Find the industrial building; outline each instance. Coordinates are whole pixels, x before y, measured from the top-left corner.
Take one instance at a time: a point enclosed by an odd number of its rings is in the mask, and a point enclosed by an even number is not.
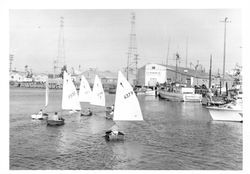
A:
[[[168,66],[160,64],[150,63],[149,63],[138,69],[137,78],[137,85],[140,86],[154,86],[158,83],[161,84],[166,82],[170,83],[173,82],[177,82],[181,83],[186,84],[189,86],[193,86],[195,85],[199,86],[204,84],[208,87],[209,79],[209,74],[203,71],[191,69],[189,68],[179,67],[168,65]],[[218,83],[218,79],[212,77],[212,84],[214,83]],[[232,81],[229,78],[228,81]]]

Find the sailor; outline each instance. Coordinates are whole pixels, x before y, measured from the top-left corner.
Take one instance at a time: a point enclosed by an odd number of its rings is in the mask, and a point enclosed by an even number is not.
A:
[[[111,107],[111,110],[110,115],[113,115],[114,111],[114,103]]]
[[[57,114],[57,113],[56,111],[53,117],[54,118],[52,119],[56,121],[59,120],[59,118]]]
[[[42,115],[43,113],[41,108],[40,111],[39,110],[38,115]]]
[[[92,110],[91,112],[90,108],[88,108],[87,114],[90,115],[92,114]]]

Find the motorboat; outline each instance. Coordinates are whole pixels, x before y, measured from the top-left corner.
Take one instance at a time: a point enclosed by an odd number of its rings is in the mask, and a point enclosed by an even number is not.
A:
[[[159,92],[159,97],[163,99],[165,99],[171,101],[189,102],[201,102],[202,98],[202,95],[200,94],[195,94],[195,89],[191,87],[177,87],[179,88],[167,89],[160,89]]]

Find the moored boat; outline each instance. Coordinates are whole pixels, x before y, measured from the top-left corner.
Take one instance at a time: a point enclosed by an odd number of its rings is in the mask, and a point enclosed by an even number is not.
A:
[[[242,103],[241,103],[242,101],[237,100],[235,101],[221,106],[217,106],[207,107],[207,108],[213,120],[218,121],[230,121],[239,122],[243,122],[243,118]]]
[[[195,94],[195,90],[194,88],[182,87],[178,87],[180,88],[175,88],[175,90],[165,89],[160,89],[159,92],[159,96],[164,99],[171,101],[191,102],[201,102],[202,98],[202,95],[200,94]]]

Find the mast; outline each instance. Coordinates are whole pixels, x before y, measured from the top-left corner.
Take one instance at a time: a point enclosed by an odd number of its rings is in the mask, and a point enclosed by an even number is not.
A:
[[[170,47],[170,41],[171,41],[169,37],[168,44],[167,52],[166,61],[166,83],[167,81],[167,72],[168,60]]]
[[[224,21],[220,21],[224,23],[224,47],[223,62],[223,75],[222,82],[222,86],[224,86],[225,76],[225,66],[226,52],[226,24],[230,22],[229,20],[228,22],[228,16],[227,18],[226,16]]]
[[[186,45],[186,63],[185,61],[186,65],[186,69],[187,67],[188,62],[187,64],[188,56],[188,38],[187,36]]]
[[[178,65],[179,55],[177,51],[176,56],[176,67],[175,80],[177,83],[177,75]]]
[[[211,88],[211,78],[212,64],[212,53],[210,56],[210,63],[209,76],[209,88]]]

